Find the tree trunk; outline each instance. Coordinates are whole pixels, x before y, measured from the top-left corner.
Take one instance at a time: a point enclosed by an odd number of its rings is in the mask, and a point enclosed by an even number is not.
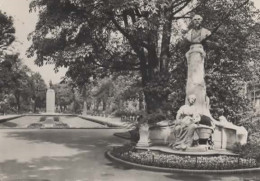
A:
[[[17,112],[19,115],[20,111],[20,93],[19,92],[15,94],[16,102],[17,108]]]
[[[171,34],[172,22],[172,18],[170,18],[170,14],[169,13],[165,16],[167,16],[167,20],[163,26],[162,38],[161,45],[160,63],[160,71],[168,71],[168,65],[169,61],[168,61],[170,57],[170,46]]]
[[[103,106],[102,110],[105,111],[106,111],[107,103],[107,101],[105,100],[101,101],[103,102]]]
[[[139,104],[139,110],[143,110],[144,109],[143,102],[144,101],[142,92],[139,92],[139,100],[138,98]]]
[[[33,111],[35,114],[37,110],[37,106],[39,99],[38,101],[37,96],[34,101],[33,110]]]

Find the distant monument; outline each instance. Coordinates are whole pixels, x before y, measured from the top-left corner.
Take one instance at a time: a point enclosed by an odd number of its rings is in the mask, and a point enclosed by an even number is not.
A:
[[[51,81],[50,80],[49,87],[49,88],[46,93],[46,113],[55,113],[55,92],[52,88],[53,86]]]
[[[86,115],[87,113],[87,104],[85,100],[83,103],[83,110],[82,115]]]

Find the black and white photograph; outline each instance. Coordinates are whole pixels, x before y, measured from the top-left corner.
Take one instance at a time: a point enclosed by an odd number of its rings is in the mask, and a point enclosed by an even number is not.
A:
[[[0,181],[260,181],[260,0],[0,0]]]

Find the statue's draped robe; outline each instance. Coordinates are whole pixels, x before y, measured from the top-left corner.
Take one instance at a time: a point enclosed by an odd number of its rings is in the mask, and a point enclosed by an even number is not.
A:
[[[197,139],[197,137],[195,131],[197,125],[194,123],[200,120],[200,117],[195,106],[184,105],[179,109],[177,114],[179,117],[177,121],[176,120],[176,125],[173,130],[174,138],[172,141],[171,145],[173,149],[185,149],[191,146],[192,146],[193,140]]]

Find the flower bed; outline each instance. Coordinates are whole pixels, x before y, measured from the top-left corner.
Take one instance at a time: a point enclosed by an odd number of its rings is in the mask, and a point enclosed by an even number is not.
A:
[[[27,128],[34,129],[38,129],[45,128],[44,125],[45,124],[39,123],[33,123],[28,126],[27,127]],[[56,122],[58,123],[55,123],[53,127],[50,128],[70,128],[70,126],[68,124],[60,122]]]
[[[111,152],[112,155],[123,160],[143,165],[154,166],[158,167],[171,168],[185,169],[204,170],[225,170],[234,169],[249,168],[253,168],[257,167],[256,159],[247,158],[247,159],[234,156],[183,156],[171,154],[161,154],[149,151],[139,152],[128,146],[127,147],[123,146],[125,147],[120,147],[114,148]]]
[[[39,129],[43,127],[43,124],[39,123],[33,123],[28,126],[26,127],[28,128]]]
[[[68,124],[60,122],[57,123],[56,122],[54,127],[57,128],[70,128],[70,126]]]

